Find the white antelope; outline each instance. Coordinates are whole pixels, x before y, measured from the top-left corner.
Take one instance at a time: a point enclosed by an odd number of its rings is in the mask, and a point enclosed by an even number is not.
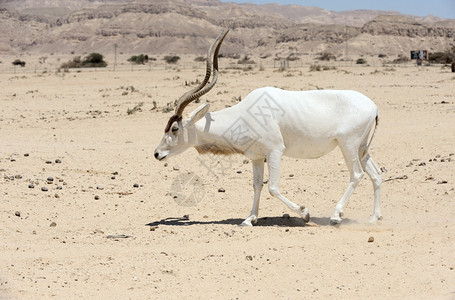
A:
[[[350,182],[344,194],[337,204],[331,219],[331,224],[338,224],[341,220],[343,208],[366,171],[372,181],[374,190],[374,208],[371,223],[381,219],[381,172],[368,153],[369,148],[378,124],[378,110],[373,101],[359,92],[344,90],[289,91],[271,87],[260,88],[253,91],[239,103],[234,106],[215,112],[208,112],[209,104],[203,104],[184,119],[182,114],[186,106],[212,89],[218,79],[218,54],[220,46],[228,31],[224,30],[210,47],[207,59],[207,69],[205,78],[199,86],[184,94],[179,100],[174,114],[168,121],[162,141],[156,149],[154,155],[156,159],[161,160],[183,152],[193,146],[199,153],[230,154],[241,153],[252,160],[253,172],[254,201],[250,215],[240,224],[250,226],[257,222],[260,196],[263,185],[264,161],[268,163],[269,176],[268,185],[270,194],[279,199],[308,222],[309,218],[308,209],[292,202],[281,194],[278,187],[281,158],[284,155],[297,158],[318,158],[330,152],[337,146],[341,149],[350,175]],[[368,139],[374,123],[375,124],[371,139]],[[212,81],[207,85],[213,71]]]

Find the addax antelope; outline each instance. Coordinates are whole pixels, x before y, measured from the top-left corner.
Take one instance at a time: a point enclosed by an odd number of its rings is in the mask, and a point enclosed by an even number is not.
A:
[[[368,153],[369,148],[378,124],[378,108],[371,99],[356,91],[342,90],[288,91],[271,87],[265,87],[254,90],[236,105],[216,112],[209,112],[209,105],[205,103],[184,118],[183,113],[186,106],[211,90],[219,77],[218,64],[218,55],[220,47],[228,31],[223,30],[208,50],[206,76],[200,85],[182,95],[177,104],[174,115],[170,117],[165,129],[165,134],[154,153],[155,159],[162,160],[183,152],[193,146],[200,154],[207,153],[222,154],[226,155],[240,153],[252,160],[254,197],[253,205],[250,215],[240,224],[250,226],[257,222],[260,196],[263,185],[264,161],[268,164],[269,175],[268,188],[271,195],[279,199],[308,223],[309,217],[308,209],[292,202],[281,194],[278,187],[280,175],[280,163],[283,155],[298,158],[318,158],[328,153],[338,146],[341,150],[350,174],[350,182],[345,192],[337,204],[330,220],[332,224],[338,224],[341,220],[344,207],[366,171],[372,181],[374,190],[374,207],[371,223],[381,219],[381,171]],[[211,83],[208,82],[213,72]]]

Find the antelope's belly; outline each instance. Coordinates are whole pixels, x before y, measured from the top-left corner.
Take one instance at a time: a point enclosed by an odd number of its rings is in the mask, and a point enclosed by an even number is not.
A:
[[[337,141],[334,139],[328,139],[324,140],[318,139],[296,139],[293,141],[285,142],[285,150],[283,154],[286,156],[298,158],[307,158],[311,159],[318,158],[325,155],[333,150],[337,145]]]

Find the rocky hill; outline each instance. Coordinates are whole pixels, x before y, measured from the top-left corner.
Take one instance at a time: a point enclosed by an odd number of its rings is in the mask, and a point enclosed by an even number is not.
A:
[[[425,48],[431,51],[441,51],[455,44],[455,20],[443,20],[433,17],[421,18],[406,16],[393,12],[371,11],[350,11],[337,13],[314,7],[270,4],[262,5],[226,3],[216,0],[165,0],[143,1],[113,0],[54,0],[0,0],[0,54],[43,53],[85,53],[90,52],[113,53],[115,43],[121,52],[135,54],[139,53],[160,54],[205,54],[207,46],[222,27],[230,27],[231,31],[223,45],[222,53],[250,54],[265,57],[269,56],[284,57],[293,54],[301,55],[329,51],[341,58],[345,53],[345,45],[349,43],[349,50],[352,55],[374,55],[379,53],[391,55],[403,53],[407,54],[410,49]]]

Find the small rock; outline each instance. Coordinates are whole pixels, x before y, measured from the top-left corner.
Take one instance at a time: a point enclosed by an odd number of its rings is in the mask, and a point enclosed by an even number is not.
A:
[[[54,180],[54,178],[52,177],[48,177],[47,180],[49,182],[53,182]]]
[[[104,186],[102,185],[98,185],[96,188],[99,190],[103,190],[104,188]]]
[[[22,175],[18,174],[19,175],[15,175],[14,178],[17,179],[22,179]]]
[[[290,217],[290,215],[286,213],[285,215],[284,213],[282,217],[286,219],[289,219]]]
[[[243,162],[243,164],[248,164],[249,162],[249,160],[248,159],[244,159]]]
[[[182,219],[185,220],[189,220],[189,215],[187,214],[185,215],[184,215]]]
[[[44,186],[42,186],[41,189],[41,191],[46,192],[48,191],[48,188]]]
[[[115,176],[111,176],[112,181],[113,180],[117,178]]]
[[[51,222],[50,227],[56,227],[57,223],[56,225],[56,222]]]
[[[28,188],[32,188],[31,189],[35,187],[34,184],[30,183],[28,186]]]
[[[62,162],[61,161],[60,159],[56,159],[55,162],[56,163],[58,164]]]
[[[371,235],[368,239],[368,243],[374,242],[374,237],[372,236]]]
[[[28,157],[29,155],[29,153],[24,153],[24,157]]]
[[[251,255],[247,255],[245,258],[246,260],[251,261],[253,260],[253,257]]]
[[[120,174],[116,171],[112,173],[112,175],[116,175]]]
[[[138,188],[139,186],[140,185],[136,183],[134,184],[133,185],[134,188]]]
[[[20,217],[21,215],[20,211],[16,211],[15,214],[15,216]]]
[[[223,192],[224,194],[225,190],[224,188],[220,188],[219,187],[218,192]]]
[[[174,171],[178,171],[179,169],[179,167],[178,166],[174,166],[173,169]]]
[[[48,164],[52,164],[52,161],[48,160],[44,163]]]
[[[97,195],[95,195],[94,199],[97,200],[99,200],[101,198]]]
[[[60,197],[57,193],[53,196],[56,198],[60,198]]]
[[[243,172],[240,170],[238,170],[237,173],[240,174]]]
[[[292,177],[290,178],[294,177],[294,174],[289,174],[289,177]]]
[[[150,226],[150,231],[155,231],[158,227],[159,226]]]
[[[58,190],[62,190],[62,186],[57,186],[56,189]]]
[[[164,162],[164,167],[167,167],[168,165],[167,161],[165,164]]]
[[[449,182],[445,180],[441,180],[443,181],[438,181],[437,184],[446,184]]]

